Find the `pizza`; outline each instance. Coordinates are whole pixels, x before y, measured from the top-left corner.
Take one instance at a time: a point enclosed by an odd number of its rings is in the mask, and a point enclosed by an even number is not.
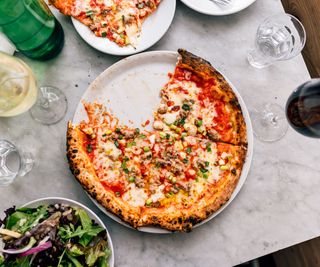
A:
[[[89,118],[75,126],[69,121],[67,135],[67,155],[71,171],[87,192],[110,212],[114,214],[135,228],[152,225],[173,231],[190,231],[193,226],[204,220],[226,203],[235,189],[241,174],[247,151],[247,143],[246,126],[238,100],[227,81],[206,61],[180,48],[178,61],[174,73],[169,74],[169,81],[160,91],[160,102],[154,113],[153,130],[134,128],[124,125],[100,103],[83,103]]]
[[[85,25],[99,37],[105,37],[122,47],[130,45],[134,47],[137,45],[139,35],[140,35],[142,24],[145,19],[156,10],[161,0],[49,0],[49,3],[55,6],[58,10],[64,14],[75,18]]]

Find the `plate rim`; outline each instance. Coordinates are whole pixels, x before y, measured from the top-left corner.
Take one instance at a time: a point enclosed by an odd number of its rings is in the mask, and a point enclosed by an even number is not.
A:
[[[257,1],[255,0],[248,0],[248,3],[244,5],[244,6],[237,9],[236,10],[232,10],[232,9],[228,11],[228,9],[225,11],[220,12],[204,10],[197,7],[198,6],[193,5],[188,1],[190,0],[181,0],[186,6],[198,12],[206,15],[217,16],[221,16],[234,14],[239,12],[245,9],[251,5],[255,2]]]
[[[82,34],[80,29],[88,26],[86,26],[76,19],[72,17],[71,18],[72,23],[76,31],[81,38],[83,40],[91,47],[103,53],[111,55],[120,56],[124,56],[133,55],[142,52],[156,44],[165,35],[169,29],[172,23],[175,16],[177,3],[176,5],[176,0],[167,0],[168,2],[173,3],[171,16],[170,17],[168,21],[167,17],[166,20],[169,22],[166,28],[164,29],[163,34],[161,34],[156,38],[148,45],[139,49],[138,47],[136,50],[124,52],[123,50],[121,53],[121,48],[119,45],[119,52],[106,51],[105,49],[102,49],[94,45],[94,42],[98,37],[93,34],[92,37],[86,37]],[[113,42],[106,38],[106,46],[104,47],[108,47],[108,42]],[[143,32],[141,32],[142,36]]]
[[[80,207],[90,214],[99,225],[103,227],[106,231],[107,232],[108,244],[111,250],[111,256],[109,261],[110,267],[114,267],[115,256],[114,253],[114,248],[112,240],[109,232],[107,228],[103,222],[97,214],[88,207],[85,205],[77,201],[68,198],[62,197],[42,197],[44,198],[40,198],[33,200],[32,200],[20,206],[23,207],[27,207],[35,205],[38,203],[40,204],[37,205],[41,205],[40,203],[46,202],[50,203],[51,202],[55,201],[55,203],[63,203],[70,204],[70,203]]]
[[[218,210],[212,214],[206,219],[195,225],[194,225],[193,229],[194,229],[210,221],[228,207],[238,194],[243,186],[246,180],[250,170],[252,162],[254,141],[252,125],[249,111],[244,101],[236,87],[233,84],[220,70],[215,67],[216,70],[221,73],[226,80],[229,84],[236,95],[240,104],[243,115],[246,123],[247,129],[247,138],[248,142],[247,151],[245,162],[238,182],[236,187],[228,201]],[[150,51],[130,56],[119,61],[110,66],[97,76],[95,79],[84,92],[76,108],[72,121],[74,123],[78,123],[78,113],[81,115],[82,102],[86,97],[90,90],[95,88],[100,81],[105,76],[109,74],[115,75],[115,69],[124,64],[128,64],[127,62],[135,61],[141,58],[149,57],[154,56],[161,56],[174,57],[178,58],[179,54],[174,51],[161,50],[159,51]],[[119,223],[129,228],[143,232],[161,234],[174,233],[174,231],[170,231],[159,227],[152,226],[140,227],[136,229],[120,219],[100,205],[99,203],[88,194],[90,198],[97,207],[110,218]]]

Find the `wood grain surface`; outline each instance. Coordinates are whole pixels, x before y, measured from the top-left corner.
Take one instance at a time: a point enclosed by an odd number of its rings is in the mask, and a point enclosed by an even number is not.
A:
[[[320,77],[320,0],[281,0],[285,10],[299,19],[305,27],[307,34],[307,40],[306,45],[302,53],[310,74],[312,78]]]
[[[320,267],[320,237],[315,239],[311,240],[289,248],[279,251],[273,254],[273,257],[277,267]]]

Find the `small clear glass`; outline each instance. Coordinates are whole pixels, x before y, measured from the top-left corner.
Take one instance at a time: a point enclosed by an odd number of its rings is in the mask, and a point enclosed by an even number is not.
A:
[[[302,50],[306,41],[306,34],[303,24],[296,18],[289,14],[285,13],[269,17],[263,21],[258,28],[255,43],[255,48],[249,51],[247,55],[247,59],[252,66],[258,68],[263,68],[269,66],[277,61],[282,61],[290,59],[298,55]]]
[[[20,151],[15,145],[10,142],[6,140],[0,140],[0,186],[6,186],[12,183],[16,177],[20,177],[24,176],[29,172],[30,172],[34,164],[34,161],[31,153]]]

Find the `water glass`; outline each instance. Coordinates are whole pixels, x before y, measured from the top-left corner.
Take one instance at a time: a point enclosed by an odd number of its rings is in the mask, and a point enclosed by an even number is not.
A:
[[[253,67],[260,68],[266,67],[277,61],[281,61],[290,59],[298,55],[302,50],[306,41],[306,33],[304,27],[298,19],[289,14],[283,13],[283,14],[272,16],[264,20],[262,24],[258,28],[255,43],[255,49],[249,51],[247,57],[248,61]]]
[[[21,177],[25,175],[32,169],[34,162],[33,158],[31,154],[27,152],[23,152],[17,148],[14,144],[6,140],[0,140],[0,186],[4,186],[8,185],[13,182],[16,177]]]

